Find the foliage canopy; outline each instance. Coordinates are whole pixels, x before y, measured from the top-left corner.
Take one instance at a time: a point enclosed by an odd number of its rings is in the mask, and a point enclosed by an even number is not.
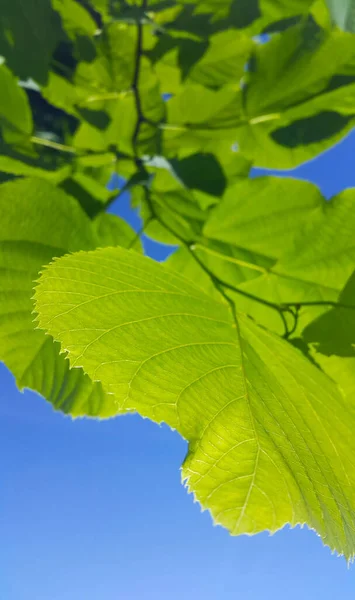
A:
[[[285,525],[305,524],[316,530],[330,548],[352,560],[355,551],[355,190],[347,189],[327,203],[315,185],[290,178],[249,176],[251,167],[290,169],[318,155],[344,137],[355,126],[355,2],[351,0],[201,0],[3,0],[0,30],[0,358],[13,372],[19,387],[35,389],[59,410],[74,417],[107,418],[132,411],[178,430],[190,445],[182,470],[186,486],[215,520],[233,534],[275,531]],[[106,212],[113,200],[127,190],[142,219],[142,229],[135,233],[124,220]],[[141,234],[179,247],[164,265],[142,256]],[[126,183],[110,192],[108,184],[118,174]]]

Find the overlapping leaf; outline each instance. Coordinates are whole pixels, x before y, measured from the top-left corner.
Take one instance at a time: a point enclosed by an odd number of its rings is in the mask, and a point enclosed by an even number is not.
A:
[[[31,110],[25,92],[19,87],[18,82],[12,73],[4,64],[0,64],[0,85],[1,89],[0,102],[0,128],[4,140],[10,144],[14,144],[24,142],[31,135],[33,126]]]
[[[355,87],[351,79],[341,77],[347,63],[353,63],[355,48],[352,36],[338,31],[328,33],[311,24],[313,30],[309,34],[302,26],[294,28],[259,48],[255,54],[245,93],[244,118],[247,124],[240,128],[237,137],[243,152],[259,166],[271,168],[291,168],[324,150],[342,137],[353,127]]]
[[[355,390],[355,277],[353,273],[338,299],[338,305],[332,308],[309,325],[303,333],[303,338],[310,346],[311,355],[324,371],[330,375],[339,385],[346,398],[349,410],[353,410],[353,401]]]
[[[44,271],[36,291],[36,306],[40,325],[63,344],[73,366],[80,366],[118,399],[121,410],[135,410],[158,422],[165,421],[189,441],[189,452],[184,462],[183,473],[189,488],[204,507],[210,510],[216,522],[225,526],[234,534],[255,533],[264,529],[274,531],[286,524],[306,523],[317,530],[327,545],[350,558],[355,550],[354,440],[353,431],[355,417],[348,411],[334,384],[288,343],[254,325],[248,318],[238,315],[233,319],[228,303],[212,299],[191,282],[143,257],[117,248],[76,254],[57,260]]]
[[[195,250],[202,261],[222,280],[259,299],[279,305],[286,303],[335,302],[355,267],[354,222],[355,195],[353,190],[347,190],[328,203],[322,199],[317,189],[310,184],[284,179],[264,178],[239,184],[228,192],[225,199],[212,213],[204,229],[205,237],[218,240],[218,244],[204,241],[196,246]],[[238,294],[234,297],[238,307],[250,314],[260,323],[267,327],[283,333],[283,324],[276,310]],[[307,307],[301,309],[298,321],[299,333],[310,320],[327,309],[323,306]],[[248,193],[253,191],[247,199],[242,190]],[[219,227],[223,221],[226,227]]]
[[[59,15],[52,8],[50,0],[2,0],[1,5],[0,48],[0,55],[5,57],[8,65],[20,79],[32,78],[40,84],[45,84],[51,58],[57,44],[63,36]]]
[[[37,391],[57,408],[74,416],[95,416],[106,417],[116,415],[117,409],[114,398],[104,392],[100,383],[93,383],[81,369],[70,370],[68,361],[60,351],[60,346],[33,326],[33,304],[31,299],[33,286],[41,268],[55,257],[84,248],[121,244],[129,246],[134,239],[134,234],[127,224],[116,217],[104,215],[92,223],[79,207],[74,199],[45,182],[37,179],[25,180],[3,184],[0,188],[1,223],[0,230],[1,291],[0,296],[0,357],[14,374],[20,388],[28,387]]]

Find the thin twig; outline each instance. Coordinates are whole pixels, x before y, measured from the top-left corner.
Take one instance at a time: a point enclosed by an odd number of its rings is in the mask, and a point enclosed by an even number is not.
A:
[[[305,301],[307,302],[291,303],[282,303],[282,306],[289,308],[305,307],[310,306],[310,307],[315,306],[329,306],[334,308],[338,308],[349,309],[355,310],[355,305],[349,305],[341,303],[334,301],[311,301],[309,302]]]
[[[78,154],[78,150],[73,147],[65,145],[43,138],[35,136],[32,136],[30,139],[31,142],[37,145],[39,145],[47,147],[63,152],[73,154]]]
[[[139,91],[139,83],[141,62],[141,58],[143,51],[143,25],[140,19],[137,19],[137,40],[135,58],[135,64],[132,85],[132,90],[134,95],[137,114],[137,119],[133,136],[132,141],[133,151],[137,159],[138,157],[138,140],[141,123],[145,121],[142,109],[142,104]],[[148,0],[142,0],[142,10],[146,11],[148,7]]]
[[[153,216],[150,216],[143,224],[134,237],[130,243],[127,247],[127,249],[131,249],[141,237],[144,232],[149,224],[153,219]]]

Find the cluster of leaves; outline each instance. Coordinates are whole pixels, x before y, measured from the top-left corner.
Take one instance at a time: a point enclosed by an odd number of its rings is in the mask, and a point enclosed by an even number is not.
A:
[[[132,411],[177,429],[190,445],[182,476],[200,504],[235,535],[304,524],[316,530],[326,544],[349,559],[355,555],[355,267],[355,190],[346,190],[327,204],[314,185],[289,178],[249,178],[250,167],[291,168],[329,148],[351,130],[355,121],[355,71],[354,2],[326,0],[201,0],[3,0],[0,34],[0,133],[0,357],[13,372],[20,388],[33,388],[65,414],[106,418]],[[144,227],[137,235],[124,221],[106,212],[114,197],[130,189],[132,205],[139,209]],[[141,255],[141,231],[158,240],[179,245],[178,251],[162,266]],[[127,181],[121,190],[108,191],[107,184],[116,173]]]

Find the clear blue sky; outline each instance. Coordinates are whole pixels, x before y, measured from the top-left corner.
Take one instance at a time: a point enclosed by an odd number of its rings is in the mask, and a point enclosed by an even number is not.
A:
[[[348,570],[344,560],[331,555],[314,533],[304,529],[284,530],[271,537],[266,534],[250,537],[232,538],[220,527],[213,527],[209,515],[201,511],[181,485],[179,467],[186,452],[186,446],[176,433],[135,416],[122,417],[109,422],[73,421],[54,412],[45,401],[31,392],[19,393],[9,372],[0,363],[0,452],[1,470],[0,519],[0,600],[299,600],[355,600],[355,566]],[[355,133],[342,143],[316,160],[298,169],[293,175],[316,182],[328,198],[345,187],[355,186]],[[146,248],[158,259],[167,251],[149,243]],[[122,200],[113,210],[128,216],[128,201]]]

